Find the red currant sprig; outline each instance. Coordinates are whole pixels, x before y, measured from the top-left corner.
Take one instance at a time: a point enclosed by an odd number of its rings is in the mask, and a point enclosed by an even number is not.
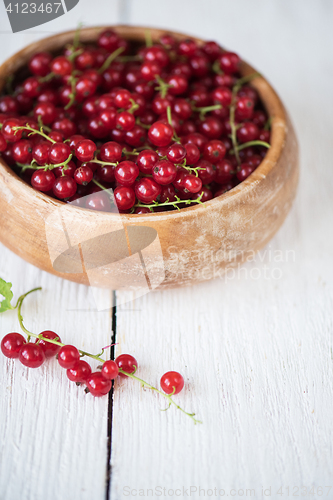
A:
[[[0,305],[0,312],[10,309],[17,309],[18,319],[22,330],[27,336],[27,340],[20,334],[16,332],[9,333],[1,340],[1,351],[7,358],[18,358],[23,365],[32,368],[38,368],[45,362],[46,358],[57,356],[59,365],[66,370],[67,377],[78,385],[86,384],[85,392],[90,392],[93,396],[98,397],[108,394],[112,387],[112,381],[118,376],[128,377],[138,381],[141,385],[163,396],[169,403],[167,409],[172,405],[191,418],[195,424],[201,422],[195,418],[195,414],[187,412],[172,399],[173,394],[177,394],[183,389],[184,380],[181,374],[173,371],[165,373],[162,377],[160,382],[163,392],[135,375],[139,364],[134,357],[128,354],[119,355],[115,360],[105,360],[101,357],[108,346],[103,348],[101,353],[95,355],[79,349],[72,345],[66,345],[62,343],[60,338],[55,332],[47,331],[37,334],[31,332],[24,326],[22,312],[22,305],[25,298],[34,291],[41,290],[41,287],[35,288],[20,296],[15,306],[10,305],[13,294],[11,290],[11,285],[0,278],[0,292],[5,298]],[[92,372],[90,365],[80,358],[86,356],[101,362],[100,371]],[[35,343],[31,342],[31,337],[36,339]]]

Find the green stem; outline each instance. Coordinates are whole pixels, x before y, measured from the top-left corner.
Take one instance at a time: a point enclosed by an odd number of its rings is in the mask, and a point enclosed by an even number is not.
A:
[[[69,78],[71,85],[71,92],[69,95],[70,99],[66,106],[63,108],[66,110],[68,109],[74,104],[76,95],[76,87],[77,79],[75,76],[71,75],[70,80]]]
[[[158,83],[158,87],[157,85],[154,89],[159,92],[160,92],[162,98],[165,98],[167,94],[168,89],[173,86],[171,85],[166,83],[160,76],[156,74],[155,77],[155,78]]]
[[[49,164],[42,166],[35,167],[33,164],[27,165],[17,163],[18,166],[22,168],[22,173],[23,173],[28,169],[41,170],[45,170],[45,171],[49,170],[53,170],[55,168],[64,166],[66,171],[68,163],[71,161],[73,155],[71,154],[70,154],[66,161],[58,164]]]
[[[197,203],[202,204],[201,200],[202,196],[202,193],[199,198],[195,199],[182,200],[178,197],[176,195],[176,201],[170,202],[168,198],[167,197],[167,201],[162,203],[158,203],[157,201],[152,204],[145,204],[139,203],[135,204],[132,208],[134,209],[138,207],[142,207],[149,208],[150,211],[154,211],[152,209],[157,207],[168,206],[172,206],[177,209],[180,210],[180,209],[177,204],[182,204],[182,203],[186,204]]]
[[[22,313],[21,311],[23,302],[26,296],[30,294],[35,291],[42,290],[42,287],[37,287],[20,296],[15,307],[17,310],[19,323],[22,330],[27,336],[27,341],[29,342],[31,337],[37,338],[46,342],[60,346],[64,346],[65,344],[59,341],[51,339],[46,338],[41,334],[36,334],[30,331],[24,326]],[[133,374],[128,373],[119,368],[119,372],[126,376],[138,381],[142,384],[143,387],[146,387],[158,393],[164,397],[169,402],[169,406],[172,404],[178,409],[193,420],[195,424],[202,422],[194,418],[195,413],[188,413],[173,401],[171,396],[175,393],[174,392],[169,395],[164,393],[142,379]],[[87,356],[103,363],[107,360],[102,358],[100,354],[96,355],[90,353],[79,349],[78,350],[81,356]],[[102,352],[105,350],[103,348]]]
[[[98,71],[101,75],[106,69],[108,69],[112,62],[124,51],[124,47],[120,47],[110,54],[103,64],[99,69]]]
[[[169,124],[172,128],[174,132],[173,140],[178,143],[180,143],[180,139],[177,135],[175,131],[173,126],[172,121],[171,107],[169,105],[167,108],[167,119]]]
[[[265,147],[269,149],[271,147],[270,144],[264,141],[256,140],[252,141],[250,141],[237,146],[237,151],[240,151],[248,147],[253,146],[261,146]],[[234,150],[232,150],[231,149],[230,154],[235,154]]]
[[[200,119],[203,120],[205,116],[206,113],[216,110],[222,109],[223,106],[220,104],[215,104],[217,105],[213,105],[204,107],[192,107],[192,110],[200,113]]]
[[[95,163],[103,165],[107,165],[116,166],[118,165],[118,162],[114,163],[109,162],[105,162],[94,158],[95,159],[90,160],[89,163]]]
[[[187,412],[173,401],[172,397],[173,393],[169,395],[161,391],[150,384],[146,382],[142,379],[133,374],[128,373],[119,368],[119,373],[120,373],[133,379],[136,380],[142,384],[142,387],[146,387],[151,390],[156,392],[161,395],[169,402],[169,406],[172,404],[178,409],[193,420],[195,424],[199,423],[203,423],[202,422],[194,418],[195,413],[191,413]]]
[[[270,130],[271,126],[272,117],[269,117],[266,122],[264,126],[264,130]]]
[[[151,47],[153,44],[151,33],[151,31],[149,30],[145,30],[145,37],[146,47]]]
[[[21,126],[13,127],[13,130],[28,130],[30,131],[30,135],[29,133],[28,136],[36,134],[38,134],[40,135],[54,144],[56,141],[52,139],[43,132],[43,128],[42,128],[39,130],[34,129],[28,125],[24,126]]]

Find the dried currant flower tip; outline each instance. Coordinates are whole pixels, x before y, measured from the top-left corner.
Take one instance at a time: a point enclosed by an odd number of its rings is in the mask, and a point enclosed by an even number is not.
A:
[[[18,358],[20,349],[26,342],[25,338],[20,334],[16,332],[12,332],[4,336],[1,342],[1,350],[4,355],[9,358]]]
[[[111,360],[107,360],[102,366],[102,368],[101,372],[104,378],[108,380],[112,380],[116,378],[118,376],[119,370],[118,366],[115,361]]]
[[[93,372],[86,380],[86,384],[88,391],[86,392],[90,392],[93,396],[98,397],[105,395],[111,390],[112,384],[111,380],[107,380],[102,374],[101,372]]]
[[[184,380],[181,374],[175,371],[169,371],[164,374],[161,378],[160,383],[162,390],[167,394],[177,394],[183,389],[184,385]]]
[[[120,354],[115,360],[116,365],[117,364],[118,368],[122,370],[127,373],[132,374],[137,370],[138,366],[137,360],[131,355],[127,354]],[[126,375],[121,373],[118,374],[121,376],[126,377]]]

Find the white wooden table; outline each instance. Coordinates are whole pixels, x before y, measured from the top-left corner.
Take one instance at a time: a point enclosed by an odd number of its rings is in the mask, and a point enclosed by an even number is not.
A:
[[[0,6],[0,56],[2,60],[31,41],[65,29],[75,28],[80,20],[87,25],[122,23],[161,26],[216,40],[239,53],[268,77],[284,100],[296,127],[301,147],[301,178],[297,200],[282,229],[266,248],[233,279],[219,279],[191,288],[152,293],[132,302],[132,294],[116,294],[116,315],[112,316],[112,293],[98,292],[109,310],[98,313],[90,290],[39,271],[1,246],[0,276],[12,282],[16,295],[41,284],[45,292],[29,297],[24,309],[26,323],[33,331],[56,330],[65,341],[95,352],[113,340],[118,343],[115,354],[129,352],[139,360],[141,377],[157,385],[161,374],[172,368],[185,374],[186,390],[174,398],[186,409],[195,411],[204,424],[196,426],[177,410],[158,411],[166,405],[161,397],[141,389],[133,380],[116,382],[112,398],[94,399],[69,382],[55,360],[34,371],[0,355],[0,461],[0,500],[88,500],[172,497],[200,499],[206,496],[244,498],[282,498],[300,496],[319,498],[333,498],[333,378],[332,363],[333,248],[332,225],[333,194],[332,144],[333,72],[332,3],[324,0],[232,0],[97,0],[83,0],[69,14],[37,29],[12,35],[2,2]],[[8,312],[0,317],[1,337],[11,331],[20,331],[15,313]]]

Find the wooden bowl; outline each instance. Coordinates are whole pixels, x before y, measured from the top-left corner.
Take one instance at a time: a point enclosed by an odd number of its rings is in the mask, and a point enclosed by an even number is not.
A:
[[[27,261],[42,269],[59,276],[83,284],[116,289],[135,289],[145,293],[148,289],[176,287],[211,279],[244,261],[255,252],[266,245],[280,227],[289,211],[295,196],[298,180],[298,147],[296,137],[288,116],[278,96],[268,82],[262,77],[257,77],[251,83],[257,90],[272,121],[271,147],[259,167],[243,182],[223,195],[203,204],[175,211],[145,215],[123,215],[85,210],[63,203],[35,190],[24,182],[0,158],[0,241]],[[29,45],[4,62],[0,68],[0,91],[4,84],[6,77],[27,63],[31,55],[41,50],[57,51],[73,39],[74,30],[47,38]],[[128,40],[144,42],[145,27],[115,26],[115,30]],[[84,28],[81,33],[81,42],[93,42],[105,27]],[[246,75],[256,71],[246,63],[242,63],[242,74]],[[156,40],[164,31],[151,28],[152,39]],[[178,39],[188,38],[184,34],[172,33]]]

